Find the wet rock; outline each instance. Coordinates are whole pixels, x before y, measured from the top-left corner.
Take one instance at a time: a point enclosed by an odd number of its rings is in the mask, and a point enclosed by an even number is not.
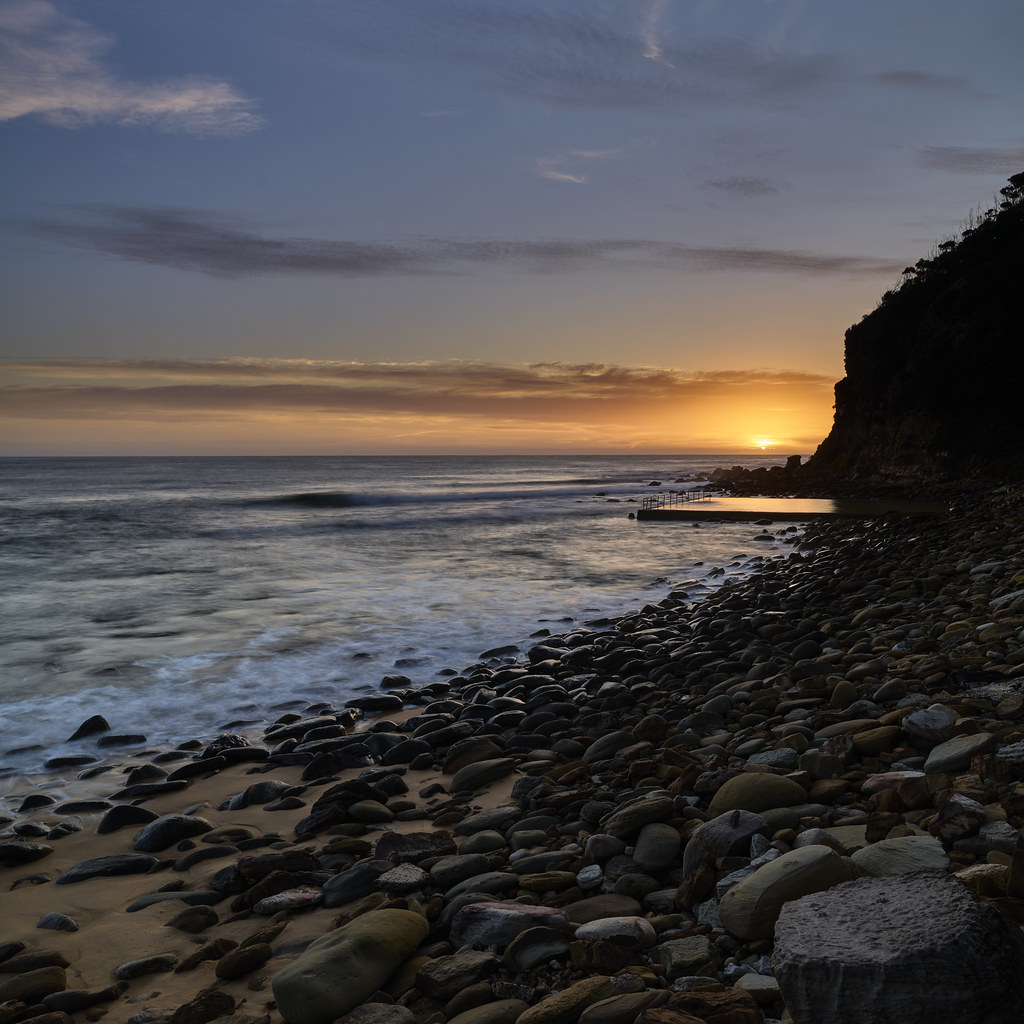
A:
[[[156,820],[159,815],[145,807],[133,805],[117,805],[106,812],[97,827],[97,833],[102,834],[109,833],[131,825],[144,825]]]
[[[136,834],[133,840],[133,849],[149,853],[163,851],[183,840],[211,831],[214,827],[213,823],[201,817],[181,814],[167,814],[152,821]]]
[[[25,840],[2,840],[0,844],[0,866],[14,866],[33,862],[49,855],[53,852],[53,847],[44,844],[32,842]]]
[[[74,732],[68,739],[68,742],[74,741],[104,732],[109,731],[111,727],[105,718],[101,715],[97,715],[92,716],[84,721]]]
[[[55,992],[63,991],[66,987],[66,975],[63,967],[51,965],[0,979],[0,1004],[15,1001],[30,1005]]]
[[[153,870],[160,862],[154,857],[144,854],[115,854],[107,856],[87,859],[76,864],[66,872],[57,878],[56,884],[61,885],[74,884],[94,878],[147,873]]]
[[[235,1009],[235,999],[227,993],[220,991],[207,991],[201,993],[188,1002],[178,1007],[170,1017],[167,1024],[207,1024],[219,1017],[227,1017],[233,1014]]]
[[[516,762],[513,758],[503,757],[470,764],[458,770],[452,778],[450,785],[451,793],[470,792],[475,792],[494,782],[507,776],[515,769]]]
[[[215,974],[218,979],[225,980],[234,980],[243,977],[262,966],[274,956],[273,951],[267,943],[254,943],[244,946],[240,946],[224,955],[217,963],[215,969]]]
[[[294,961],[278,971],[272,982],[273,992],[282,1016],[291,1024],[328,1024],[365,1001],[401,966],[427,936],[430,929],[426,919],[410,911],[390,909],[369,912],[316,940]],[[340,977],[346,980],[340,987],[335,980]]]
[[[323,887],[323,905],[328,908],[339,907],[377,891],[378,885],[378,877],[393,867],[388,860],[372,859],[359,862],[329,879]]]
[[[116,968],[114,972],[115,978],[120,981],[130,981],[136,978],[156,973],[163,973],[173,971],[178,963],[178,957],[172,953],[165,953],[150,956],[127,962]]]
[[[434,832],[399,833],[395,832],[385,833],[377,842],[374,852],[374,858],[390,861],[397,864],[406,863],[416,863],[424,859],[448,856],[456,854],[456,846],[451,833],[441,830]]]
[[[775,973],[787,1008],[796,1024],[874,1024],[881,1020],[898,1020],[902,1024],[931,1024],[938,1020],[955,1020],[961,1024],[1014,1024],[1024,1017],[1024,944],[1019,931],[954,877],[930,872],[875,879],[865,877],[790,903],[782,910],[776,930]]]
[[[103,1003],[115,1001],[128,990],[128,984],[124,982],[117,982],[104,988],[91,990],[80,989],[59,991],[43,997],[41,1002],[48,1010],[65,1012],[71,1014]]]
[[[171,927],[190,934],[197,934],[219,923],[219,915],[210,906],[200,905],[186,908],[165,922],[165,927]]]
[[[56,912],[49,912],[37,921],[36,927],[41,929],[74,932],[79,931],[79,926],[77,922],[67,915]]]

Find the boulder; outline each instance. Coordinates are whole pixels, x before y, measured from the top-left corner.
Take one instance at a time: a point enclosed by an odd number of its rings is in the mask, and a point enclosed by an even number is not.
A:
[[[365,913],[342,927],[320,937],[292,962],[277,972],[272,983],[273,992],[283,1018],[291,1024],[328,1024],[359,1005],[382,986],[427,937],[429,926],[425,918],[411,911],[390,908]]]
[[[676,861],[681,847],[681,838],[678,830],[669,824],[661,822],[653,822],[643,826],[637,839],[633,859],[645,872],[657,872],[666,869]]]
[[[729,932],[743,939],[753,940],[770,938],[783,905],[802,896],[821,891],[853,878],[857,872],[849,859],[840,856],[828,847],[817,845],[794,850],[766,864],[729,890],[720,901],[719,912],[722,923]]]
[[[709,806],[708,813],[712,818],[732,809],[759,812],[774,808],[795,806],[807,802],[807,791],[792,779],[768,773],[752,772],[735,776],[724,783],[717,791]]]
[[[781,911],[775,933],[774,970],[788,1011],[796,1024],[875,1024],[880,1021],[898,1021],[902,1024],[932,1024],[936,1021],[955,1021],[959,1024],[1015,1024],[1024,1018],[1024,940],[1017,929],[952,875],[923,872],[883,878],[861,878],[791,902]]]
[[[931,835],[913,835],[882,840],[859,849],[850,858],[860,871],[875,877],[904,874],[919,871],[946,871],[949,866],[949,859],[941,843]]]

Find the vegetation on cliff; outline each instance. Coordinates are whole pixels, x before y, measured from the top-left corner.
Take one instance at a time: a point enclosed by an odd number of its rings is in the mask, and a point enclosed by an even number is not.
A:
[[[878,307],[846,332],[845,378],[837,384],[834,426],[807,466],[809,473],[924,481],[969,476],[1014,480],[1024,475],[1024,419],[1020,412],[1024,374],[1024,172],[1011,177],[994,206],[971,219],[959,235],[938,245],[932,255],[907,268],[898,287],[884,294]]]

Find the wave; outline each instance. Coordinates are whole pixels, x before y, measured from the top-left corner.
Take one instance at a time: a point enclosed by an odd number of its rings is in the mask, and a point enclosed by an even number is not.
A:
[[[580,498],[636,495],[647,491],[649,485],[611,481],[569,480],[551,484],[518,484],[514,487],[481,489],[457,489],[363,493],[332,491],[290,493],[245,500],[244,504],[254,507],[265,506],[296,506],[310,508],[341,508],[417,504],[454,504],[487,501],[524,501],[574,497]]]

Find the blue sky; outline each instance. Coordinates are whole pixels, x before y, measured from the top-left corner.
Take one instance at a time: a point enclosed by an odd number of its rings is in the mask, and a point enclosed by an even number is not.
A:
[[[550,0],[544,3],[482,0],[174,0],[9,1],[0,3],[0,116],[5,418],[0,450],[9,454],[262,451],[741,450],[757,443],[810,451],[829,428],[832,384],[842,375],[842,334],[915,262],[1023,167],[1024,5],[1007,0],[837,3],[830,0]]]

